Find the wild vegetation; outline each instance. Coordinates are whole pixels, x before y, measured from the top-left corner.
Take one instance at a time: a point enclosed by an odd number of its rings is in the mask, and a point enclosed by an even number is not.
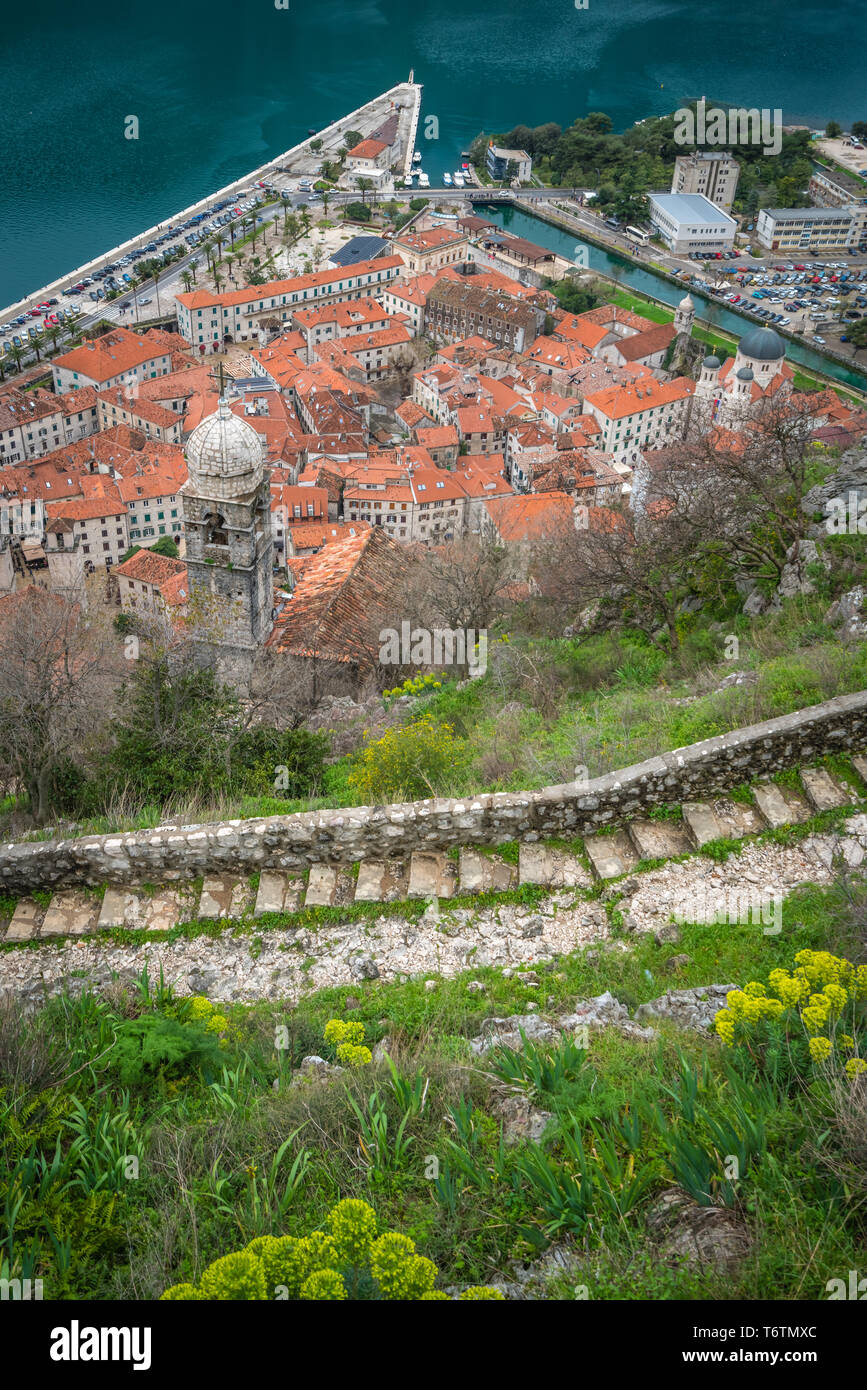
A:
[[[862,1257],[865,1228],[865,894],[863,885],[842,880],[833,890],[804,889],[786,901],[781,935],[685,923],[679,947],[633,937],[628,951],[578,952],[543,967],[527,983],[491,967],[457,979],[336,987],[311,994],[291,1010],[278,1004],[228,1005],[178,995],[149,978],[55,997],[27,1018],[9,1001],[0,1009],[0,1277],[43,1278],[45,1298],[248,1298],[441,1297],[449,1290],[506,1283],[554,1242],[569,1258],[542,1288],[549,1298],[815,1299]],[[488,1014],[566,1013],[576,1000],[609,989],[631,1007],[655,995],[670,952],[686,948],[691,957],[685,981],[741,980],[713,1040],[663,1023],[650,1041],[609,1030],[477,1054],[469,1047]],[[676,1188],[678,1223],[711,1222],[725,1234],[725,1258],[696,1264],[675,1241],[667,1215]],[[503,1116],[516,1104],[541,1115],[542,1132],[533,1141],[506,1133]],[[300,1067],[311,1053],[332,1064]]]
[[[596,191],[598,203],[606,213],[629,223],[646,217],[645,194],[670,187],[675,158],[685,150],[675,142],[675,114],[642,120],[621,134],[614,132],[611,118],[603,112],[590,112],[565,129],[551,122],[532,128],[522,124],[499,135],[479,134],[470,149],[474,161],[483,165],[485,148],[491,138],[509,148],[525,149],[534,159],[534,171],[544,182]],[[795,207],[809,204],[804,192],[812,172],[809,152],[810,132],[802,130],[782,134],[781,153],[767,158],[759,144],[731,145],[731,151],[741,168],[734,210],[755,216],[760,206]]]

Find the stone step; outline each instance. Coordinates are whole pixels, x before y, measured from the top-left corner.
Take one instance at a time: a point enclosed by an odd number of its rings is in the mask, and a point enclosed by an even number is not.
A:
[[[229,875],[215,875],[204,877],[197,913],[199,920],[210,921],[241,917],[253,904],[253,891],[248,880]]]
[[[629,872],[637,866],[638,856],[632,843],[625,831],[618,830],[612,834],[585,837],[584,844],[595,875],[601,879],[612,879]]]
[[[801,769],[800,776],[807,798],[815,811],[820,812],[851,804],[858,799],[853,787],[823,767]]]
[[[451,898],[455,893],[457,882],[457,863],[440,851],[413,851],[410,862],[409,878],[407,894],[408,898]]]
[[[101,905],[98,898],[81,890],[64,890],[54,894],[45,913],[40,932],[40,938],[80,935],[97,929]]]
[[[723,837],[724,833],[721,822],[719,821],[711,804],[695,802],[682,804],[682,813],[685,827],[693,845],[699,849],[706,844]]]
[[[731,839],[741,839],[748,835],[761,833],[767,826],[759,810],[753,804],[735,801],[729,798],[722,798],[712,802],[715,817],[722,828],[723,837]]]
[[[864,782],[867,783],[867,755],[863,754],[852,754],[850,759],[855,770]]]
[[[387,902],[402,899],[407,896],[408,880],[408,872],[403,862],[394,860],[370,861],[364,860],[359,865],[354,894],[354,902]]]
[[[681,821],[663,820],[637,819],[628,823],[627,830],[640,860],[655,859],[668,859],[691,852],[694,847],[686,826]]]
[[[8,942],[30,940],[37,932],[46,910],[33,899],[25,896],[18,901],[6,931],[4,940]]]
[[[133,930],[168,931],[181,921],[196,918],[195,894],[190,887],[161,888],[153,892],[109,886],[104,895],[97,925],[102,930],[121,928]]]
[[[269,913],[290,913],[299,910],[304,892],[304,884],[300,879],[284,874],[263,870],[260,874],[253,915],[257,918]]]
[[[753,785],[753,791],[758,808],[770,828],[779,828],[789,824],[799,823],[809,818],[811,813],[809,804],[799,792],[790,787],[771,782]]]
[[[313,864],[310,869],[304,903],[305,907],[330,906],[334,904],[337,895],[338,879],[338,870],[332,866],[321,864]]]
[[[462,848],[460,852],[459,867],[460,893],[502,892],[515,887],[518,875],[516,866],[495,855],[488,855],[471,848]]]
[[[683,822],[692,844],[697,848],[717,839],[741,839],[748,835],[760,833],[765,827],[765,822],[755,807],[728,799],[721,799],[708,802],[689,802],[682,805]]]
[[[590,876],[582,863],[575,854],[563,849],[551,847],[536,843],[528,844],[522,843],[519,848],[519,883],[554,888],[563,888],[590,885]]]

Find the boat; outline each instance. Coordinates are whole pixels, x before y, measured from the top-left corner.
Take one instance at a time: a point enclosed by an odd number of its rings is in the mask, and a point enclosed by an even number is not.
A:
[[[443,185],[446,187],[452,187],[453,181],[452,176],[449,172],[443,173]]]
[[[453,178],[454,186],[458,188],[463,188],[465,185],[465,180],[463,174],[458,171],[454,171]]]
[[[428,174],[423,171],[419,171],[419,186],[423,188],[430,188],[430,180]]]
[[[413,164],[417,164],[421,162],[422,157],[420,151],[415,151],[412,156],[412,160]]]
[[[412,175],[408,173],[405,177],[403,181],[403,187],[413,187],[413,182]]]

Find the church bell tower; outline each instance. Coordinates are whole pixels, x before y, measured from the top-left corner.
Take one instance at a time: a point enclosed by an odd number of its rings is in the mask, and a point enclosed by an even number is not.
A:
[[[219,373],[220,393],[217,412],[201,421],[191,434],[185,449],[189,478],[181,488],[189,591],[188,612],[196,641],[208,649],[223,680],[242,688],[246,686],[255,656],[265,643],[273,623],[273,544],[271,526],[270,485],[262,440],[252,425],[232,412],[226,399],[222,368]]]

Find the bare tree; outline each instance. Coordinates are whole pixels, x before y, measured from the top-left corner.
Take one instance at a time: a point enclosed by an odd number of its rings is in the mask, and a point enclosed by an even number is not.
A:
[[[801,505],[804,496],[816,479],[816,460],[811,441],[814,425],[810,398],[790,395],[762,401],[744,411],[731,429],[714,429],[697,417],[684,443],[650,456],[648,497],[666,498],[676,511],[684,528],[693,535],[697,561],[701,552],[722,554],[734,568],[751,574],[779,578],[788,548],[802,540],[811,521]]]
[[[691,535],[676,509],[666,500],[636,514],[623,504],[617,507],[589,509],[587,526],[562,530],[554,539],[537,546],[536,572],[544,575],[544,593],[568,610],[593,605],[644,632],[654,642],[675,649],[679,646],[677,619],[685,588],[684,575],[692,554]]]
[[[57,803],[57,779],[71,750],[78,755],[88,747],[105,722],[119,675],[119,644],[99,622],[87,622],[78,606],[44,590],[26,587],[0,602],[0,775],[9,789],[27,791],[33,820],[44,825]]]

